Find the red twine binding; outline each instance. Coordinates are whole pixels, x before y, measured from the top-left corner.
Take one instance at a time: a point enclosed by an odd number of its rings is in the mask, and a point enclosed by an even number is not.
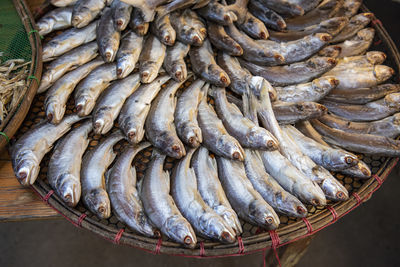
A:
[[[78,219],[77,224],[78,227],[82,227],[82,223],[83,221],[87,216],[87,215],[83,213],[83,215],[82,213]]]
[[[238,237],[237,238],[239,249],[238,253],[241,254],[245,253],[244,252],[244,245],[241,237],[240,236]]]
[[[269,233],[271,238],[272,244],[271,246],[273,250],[277,261],[279,266],[281,267],[281,264],[278,253],[277,252],[277,247],[278,247],[280,243],[280,239],[278,235],[275,230],[270,230]]]
[[[374,43],[375,47],[376,46],[382,43],[382,40],[378,39],[380,40],[378,40],[375,42]]]
[[[55,191],[51,190],[42,198],[44,202],[46,202],[48,205],[48,201],[50,197],[55,193],[53,192]]]
[[[308,234],[312,234],[313,230],[312,226],[307,218],[302,218],[302,219],[306,225],[308,232]]]
[[[331,213],[333,218],[332,222],[336,222],[338,220],[338,216],[336,210],[331,206],[327,206],[327,208]]]
[[[200,242],[200,256],[203,257],[205,256],[204,242],[202,242],[204,241]]]
[[[121,238],[124,231],[124,229],[120,229],[116,235],[114,239],[114,243],[116,244],[119,244]]]
[[[382,180],[378,175],[374,174],[373,177],[378,183],[380,185],[382,185],[383,181]]]
[[[160,254],[160,250],[162,245],[162,240],[161,236],[158,240],[157,245],[156,243],[155,254]]]
[[[352,195],[357,201],[357,203],[359,206],[362,202],[362,201],[359,195],[355,192],[353,192]]]

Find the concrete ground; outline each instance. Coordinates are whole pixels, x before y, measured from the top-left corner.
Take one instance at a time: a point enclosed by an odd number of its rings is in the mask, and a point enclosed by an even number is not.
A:
[[[118,246],[104,240],[89,232],[75,227],[63,219],[53,220],[0,223],[0,266],[56,266],[60,267],[69,266],[187,266],[195,267],[207,265],[218,266],[262,266],[262,254],[257,254],[246,256],[221,259],[199,260],[160,255],[156,256],[130,247]],[[317,234],[307,252],[298,265],[299,267],[312,266],[336,267],[373,266],[400,266],[399,244],[400,234],[400,220],[398,204],[398,194],[400,187],[400,167],[397,166],[382,187],[374,195],[372,199],[336,223]],[[399,24],[400,4],[386,0],[378,1],[364,1],[383,23],[397,44],[400,44],[400,29]]]

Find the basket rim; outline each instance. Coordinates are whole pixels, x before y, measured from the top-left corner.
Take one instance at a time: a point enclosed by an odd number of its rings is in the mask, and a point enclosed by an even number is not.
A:
[[[88,217],[76,209],[68,207],[54,192],[43,180],[39,179],[31,187],[36,194],[47,204],[75,226],[86,229],[113,243],[130,246],[154,254],[163,254],[186,257],[199,258],[215,258],[244,255],[250,254],[267,250],[271,248],[277,248],[299,240],[314,234],[334,223],[369,199],[381,186],[398,162],[400,158],[387,158],[378,172],[369,179],[365,181],[361,187],[351,195],[347,201],[333,204],[327,207],[322,211],[291,224],[281,227],[276,230],[263,233],[241,239],[239,237],[237,242],[229,245],[212,242],[203,243],[199,242],[194,249],[185,248],[176,243],[149,238],[135,233],[127,233],[122,229],[116,229],[103,224]],[[393,59],[398,70],[400,69],[400,55],[394,43],[380,21],[375,18],[371,23],[384,43],[388,46],[389,57]],[[362,4],[361,12],[371,12]],[[19,1],[25,5],[24,0],[12,0]],[[40,63],[40,74],[42,65]]]
[[[0,139],[0,152],[3,151],[8,144],[9,139],[11,139],[20,127],[28,113],[29,110],[37,91],[42,73],[43,64],[42,59],[42,46],[39,33],[37,32],[37,28],[32,14],[24,0],[12,0],[26,31],[32,49],[30,69],[27,80],[28,86],[27,90],[21,100],[19,104],[12,114],[9,114],[7,119],[8,121],[5,125],[2,131],[4,137]],[[28,77],[35,77],[34,79]]]

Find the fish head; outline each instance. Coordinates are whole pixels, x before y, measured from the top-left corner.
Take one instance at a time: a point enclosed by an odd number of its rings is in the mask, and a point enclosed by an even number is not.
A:
[[[189,38],[193,45],[197,46],[201,46],[203,43],[205,38],[201,32],[199,30],[195,29],[191,29],[190,33],[189,34]]]
[[[333,76],[323,76],[325,77],[318,78],[312,81],[313,89],[316,90],[320,90],[328,92],[330,90],[337,87],[339,84],[339,80],[337,79]]]
[[[321,68],[332,68],[337,65],[338,61],[337,59],[330,57],[315,57],[306,62],[310,67],[318,69]]]
[[[102,45],[99,46],[99,50],[101,50],[101,54],[105,62],[113,62],[116,56],[120,41],[119,37],[119,33],[117,33],[118,37],[108,38],[110,39],[104,39],[104,41],[107,41],[107,44],[102,46]]]
[[[175,136],[168,134],[164,136],[166,137],[159,139],[164,141],[160,146],[164,148],[167,153],[167,155],[174,158],[179,159],[186,155],[186,151],[184,146],[182,142]]]
[[[56,49],[57,45],[50,41],[44,46],[44,47],[42,51],[42,57],[44,61],[49,61],[53,59],[55,57],[53,56],[56,52]],[[41,83],[43,82],[43,78],[42,77]]]
[[[93,19],[91,13],[92,12],[87,12],[83,13],[79,12],[74,12],[71,21],[72,26],[76,28],[81,28],[89,24]]]
[[[202,136],[201,129],[196,125],[185,125],[184,127],[182,140],[183,139],[184,140],[186,144],[188,144],[192,147],[198,147],[202,142]]]
[[[272,208],[271,208],[263,201],[259,199],[258,199],[251,202],[248,208],[249,216],[256,222],[269,230],[272,230],[277,228],[280,222],[278,217]]]
[[[320,104],[313,102],[302,102],[297,104],[296,103],[295,107],[298,111],[303,113],[304,114],[312,114],[316,115],[311,118],[317,118],[323,115],[327,114],[328,109],[324,106]]]
[[[163,227],[166,233],[168,233],[169,237],[181,243],[190,248],[194,248],[197,242],[197,239],[195,234],[190,224],[180,215],[176,215],[168,218],[165,223]]]
[[[176,31],[167,29],[164,29],[161,33],[161,38],[163,43],[167,45],[171,46],[175,43],[176,37]]]
[[[132,56],[130,55],[125,55],[127,56],[122,56],[122,57],[117,59],[117,77],[120,79],[124,78],[127,76],[134,70],[135,66],[136,65],[129,63],[132,61],[126,58]]]
[[[37,22],[37,28],[39,29],[39,33],[42,37],[43,36],[51,32],[53,28],[53,20],[50,20],[44,19]]]
[[[57,191],[58,194],[67,205],[71,207],[75,207],[79,201],[80,200],[81,192],[81,185],[79,179],[73,175],[68,173],[65,173],[61,175],[57,181],[57,186],[56,186],[58,193]]]
[[[59,123],[62,119],[65,113],[65,105],[63,105],[59,102],[57,98],[53,98],[49,101],[46,101],[45,106],[46,116],[48,121],[52,123]]]
[[[367,60],[372,64],[374,65],[381,64],[385,61],[387,57],[385,53],[380,51],[370,51],[366,53]]]
[[[97,134],[105,134],[109,131],[110,131],[113,126],[114,118],[112,112],[109,108],[103,108],[105,109],[100,109],[94,114],[93,115],[93,129],[96,135]]]
[[[395,72],[392,68],[384,65],[375,65],[374,68],[374,74],[379,83],[383,82],[390,78]]]
[[[28,150],[23,153],[20,154],[17,159],[13,160],[13,164],[15,176],[22,185],[27,186],[32,185],[35,181],[38,176],[40,168],[40,162],[36,157],[32,151]]]
[[[266,129],[259,127],[253,127],[250,132],[248,136],[248,139],[252,142],[261,149],[274,150],[278,149],[278,142]]]
[[[326,198],[335,201],[344,201],[348,199],[348,192],[339,182],[335,182],[330,179],[325,179],[320,186],[325,194]]]
[[[217,141],[216,145],[218,150],[220,151],[224,151],[228,154],[227,156],[232,159],[242,161],[244,160],[244,151],[236,139],[229,135],[222,135]]]
[[[365,41],[370,41],[374,38],[375,34],[375,29],[373,28],[367,28],[360,30],[357,34],[358,37]]]
[[[216,212],[223,218],[225,222],[229,225],[236,235],[240,235],[243,231],[239,220],[237,216],[233,210],[222,205],[221,205],[216,208]]]
[[[393,94],[386,95],[384,99],[385,103],[391,108],[400,109],[400,93],[391,93]]]
[[[230,83],[231,82],[229,76],[227,75],[225,71],[224,71],[218,66],[214,64],[210,64],[208,67],[208,77],[212,84],[219,87],[227,87]]]
[[[111,213],[110,201],[107,193],[104,189],[100,188],[97,188],[92,190],[86,194],[85,193],[84,200],[88,208],[100,219],[106,219],[110,217]]]
[[[159,70],[157,66],[157,65],[152,62],[143,62],[140,66],[140,70],[141,82],[144,83],[150,83],[157,77]]]
[[[172,72],[175,80],[180,81],[184,81],[187,77],[187,69],[185,64],[174,64],[172,67]]]
[[[392,123],[395,125],[399,126],[400,124],[400,113],[397,113],[393,115],[392,118]]]
[[[82,117],[82,116],[86,116],[89,115],[93,108],[95,103],[91,97],[86,95],[81,95],[76,99],[75,100],[75,105],[77,112],[78,115]]]
[[[124,118],[126,119],[119,120],[119,126],[122,130],[130,143],[135,144],[139,143],[144,138],[145,130],[142,124],[137,122],[137,120],[131,120],[130,116],[128,116]]]
[[[350,20],[350,23],[354,25],[367,25],[373,18],[374,20],[374,14],[372,13],[367,12],[365,13],[361,13],[352,17]]]
[[[220,216],[214,213],[205,213],[199,218],[198,227],[200,227],[204,233],[207,233],[207,236],[211,237],[212,239],[216,239],[223,243],[234,243],[236,240],[235,232],[232,229],[232,228],[227,225]]]

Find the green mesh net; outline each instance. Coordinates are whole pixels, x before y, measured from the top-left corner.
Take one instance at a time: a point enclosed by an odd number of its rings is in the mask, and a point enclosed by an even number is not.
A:
[[[0,61],[4,62],[10,59],[23,59],[30,62],[32,53],[28,35],[16,10],[12,0],[0,0]]]

